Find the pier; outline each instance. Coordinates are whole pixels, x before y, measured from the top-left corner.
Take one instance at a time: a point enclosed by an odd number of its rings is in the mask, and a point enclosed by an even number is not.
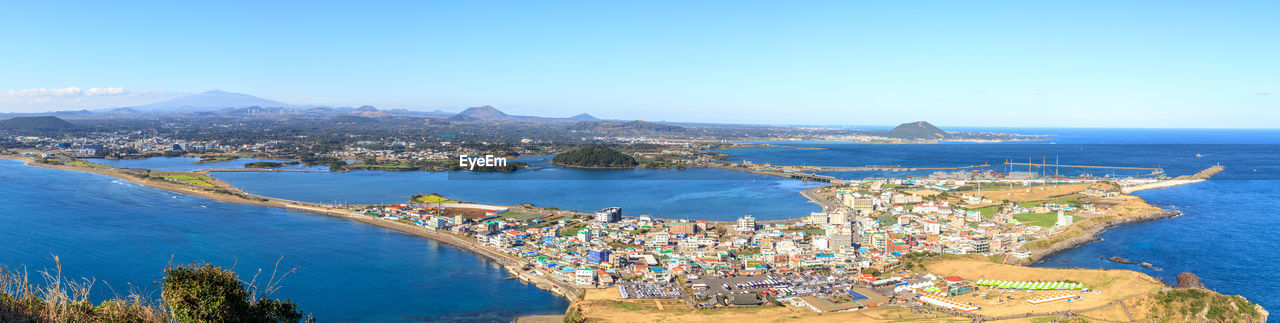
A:
[[[1166,180],[1130,186],[1122,187],[1120,192],[1127,194],[1138,191],[1151,189],[1171,187],[1176,186],[1195,183],[1202,182],[1223,171],[1226,167],[1219,165],[1215,165],[1192,175],[1184,175]]]

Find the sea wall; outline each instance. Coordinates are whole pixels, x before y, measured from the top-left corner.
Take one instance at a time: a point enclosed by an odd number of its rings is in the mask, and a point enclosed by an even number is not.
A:
[[[1186,175],[1163,181],[1120,188],[1122,193],[1127,194],[1137,191],[1160,188],[1164,188],[1195,183],[1201,182],[1223,171],[1226,167],[1219,165],[1215,165],[1189,176]]]

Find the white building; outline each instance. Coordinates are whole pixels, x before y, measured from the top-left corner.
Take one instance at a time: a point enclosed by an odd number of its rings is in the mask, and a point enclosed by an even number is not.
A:
[[[670,234],[665,231],[660,231],[654,235],[653,242],[658,245],[668,245],[670,240]]]
[[[941,224],[936,221],[930,220],[923,221],[923,230],[928,234],[940,234],[942,228]]]
[[[754,232],[756,228],[756,221],[752,215],[746,215],[738,219],[736,230],[739,232],[748,232],[746,233]]]
[[[813,212],[805,219],[806,224],[824,224],[828,223],[828,214],[821,212]]]
[[[833,212],[828,215],[828,224],[838,225],[843,226],[848,226],[851,220],[847,213],[843,212]]]
[[[602,223],[612,223],[620,221],[622,217],[622,212],[620,207],[609,207],[595,213],[595,221]]]
[[[829,240],[824,237],[819,237],[814,239],[813,240],[812,245],[814,250],[830,250]]]
[[[1055,225],[1059,227],[1065,227],[1069,226],[1073,224],[1073,216],[1067,215],[1062,211],[1058,211],[1057,220]]]
[[[595,271],[589,268],[582,268],[575,271],[575,283],[579,285],[587,285],[594,284],[595,280]]]

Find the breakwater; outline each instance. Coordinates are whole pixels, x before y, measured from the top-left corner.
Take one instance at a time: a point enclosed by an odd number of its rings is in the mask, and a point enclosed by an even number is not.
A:
[[[1184,175],[1167,180],[1130,186],[1121,188],[1121,192],[1127,194],[1138,191],[1145,190],[1170,187],[1189,184],[1203,182],[1222,171],[1226,168],[1220,165],[1216,165],[1191,175]]]

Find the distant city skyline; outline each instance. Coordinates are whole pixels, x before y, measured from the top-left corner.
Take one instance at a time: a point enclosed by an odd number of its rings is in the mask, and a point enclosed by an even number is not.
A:
[[[198,3],[146,1],[130,3],[10,3],[0,15],[0,34],[10,46],[0,56],[0,112],[36,112],[134,106],[216,89],[301,105],[348,106],[372,105],[382,109],[459,111],[467,107],[490,105],[510,114],[565,117],[586,112],[601,118],[756,124],[887,125],[924,119],[940,126],[1023,127],[1280,128],[1280,68],[1275,61],[1280,48],[1272,39],[1280,24],[1274,17],[1280,2],[1065,2],[1061,4],[1012,2],[957,3],[745,2],[565,2],[433,3],[422,2],[336,3],[232,2]]]

